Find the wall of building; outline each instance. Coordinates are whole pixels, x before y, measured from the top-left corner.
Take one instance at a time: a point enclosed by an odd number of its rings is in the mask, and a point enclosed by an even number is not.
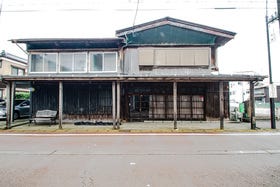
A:
[[[173,82],[121,82],[121,119],[129,121],[162,120],[173,120]],[[111,120],[112,118],[112,82],[63,82],[63,120]],[[219,101],[219,83],[201,83],[197,82],[189,83],[178,82],[177,100],[178,120],[206,120],[211,119],[218,120],[220,116]],[[33,116],[37,110],[43,110],[47,109],[54,110],[58,110],[58,82],[35,82],[31,85],[34,89],[31,99],[32,112]],[[224,92],[224,105],[225,117],[228,118],[228,92]],[[228,86],[225,82],[224,88],[226,91]]]
[[[63,119],[74,120],[82,120],[105,119],[112,118],[112,98],[111,83],[106,83],[74,82],[63,82]],[[31,99],[32,112],[33,116],[37,110],[43,110],[47,109],[52,110],[58,110],[59,96],[58,86],[58,82],[34,82],[32,86],[34,88]]]
[[[151,75],[193,75],[210,74],[211,70],[212,64],[214,60],[211,56],[211,52],[210,48],[206,47],[201,47],[193,48],[195,47],[175,48],[170,48],[140,47],[138,48],[128,48],[124,50],[124,55],[123,70],[124,74],[133,75],[137,74],[142,75],[150,74]]]
[[[2,61],[0,67],[0,74],[3,75],[11,75],[12,73],[12,67],[13,67],[23,70],[23,75],[25,74],[26,68],[27,66],[21,63],[7,59],[8,58],[1,58]]]
[[[25,75],[26,72],[27,64],[22,63],[11,59],[7,58],[1,54],[3,56],[0,56],[0,75]],[[6,97],[6,85],[2,84],[0,84],[0,98],[5,99]]]

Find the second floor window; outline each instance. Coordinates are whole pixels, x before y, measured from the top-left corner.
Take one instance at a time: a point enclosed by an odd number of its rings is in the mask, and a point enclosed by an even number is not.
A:
[[[117,54],[114,52],[106,52],[104,53],[90,53],[90,71],[93,72],[115,72],[116,70],[117,58]]]
[[[43,54],[31,54],[31,67],[30,72],[56,72],[57,59],[57,55],[54,53],[47,53]]]
[[[11,75],[20,75],[20,76],[24,75],[24,69],[19,68],[12,66],[11,69]]]
[[[86,57],[87,57],[86,53],[61,53],[59,54],[60,64],[60,72],[85,72],[86,70]]]
[[[30,54],[29,59],[30,73],[80,73],[91,72],[95,73],[104,72],[117,72],[117,52],[60,52],[57,53],[36,53]]]

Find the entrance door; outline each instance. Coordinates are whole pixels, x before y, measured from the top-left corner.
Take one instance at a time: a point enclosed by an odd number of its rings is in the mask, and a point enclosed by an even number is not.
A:
[[[148,95],[136,94],[132,94],[134,95],[129,95],[129,119],[133,121],[142,121],[146,119],[148,119],[149,115],[149,97]]]

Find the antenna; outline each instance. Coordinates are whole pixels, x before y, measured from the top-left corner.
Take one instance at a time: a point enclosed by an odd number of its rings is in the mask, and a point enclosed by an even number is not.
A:
[[[133,23],[133,29],[132,33],[134,34],[134,28],[137,15],[139,7],[139,1],[141,0],[137,0],[137,5],[134,18]]]

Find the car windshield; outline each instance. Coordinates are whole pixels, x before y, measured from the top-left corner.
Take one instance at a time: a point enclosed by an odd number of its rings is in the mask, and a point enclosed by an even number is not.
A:
[[[24,102],[26,100],[14,100],[14,105],[16,106]],[[0,102],[0,108],[5,108],[6,106],[6,102],[4,101],[5,102]],[[28,102],[25,104],[29,105],[29,102]]]
[[[14,103],[14,105],[18,105],[22,103],[24,100],[15,100]]]

